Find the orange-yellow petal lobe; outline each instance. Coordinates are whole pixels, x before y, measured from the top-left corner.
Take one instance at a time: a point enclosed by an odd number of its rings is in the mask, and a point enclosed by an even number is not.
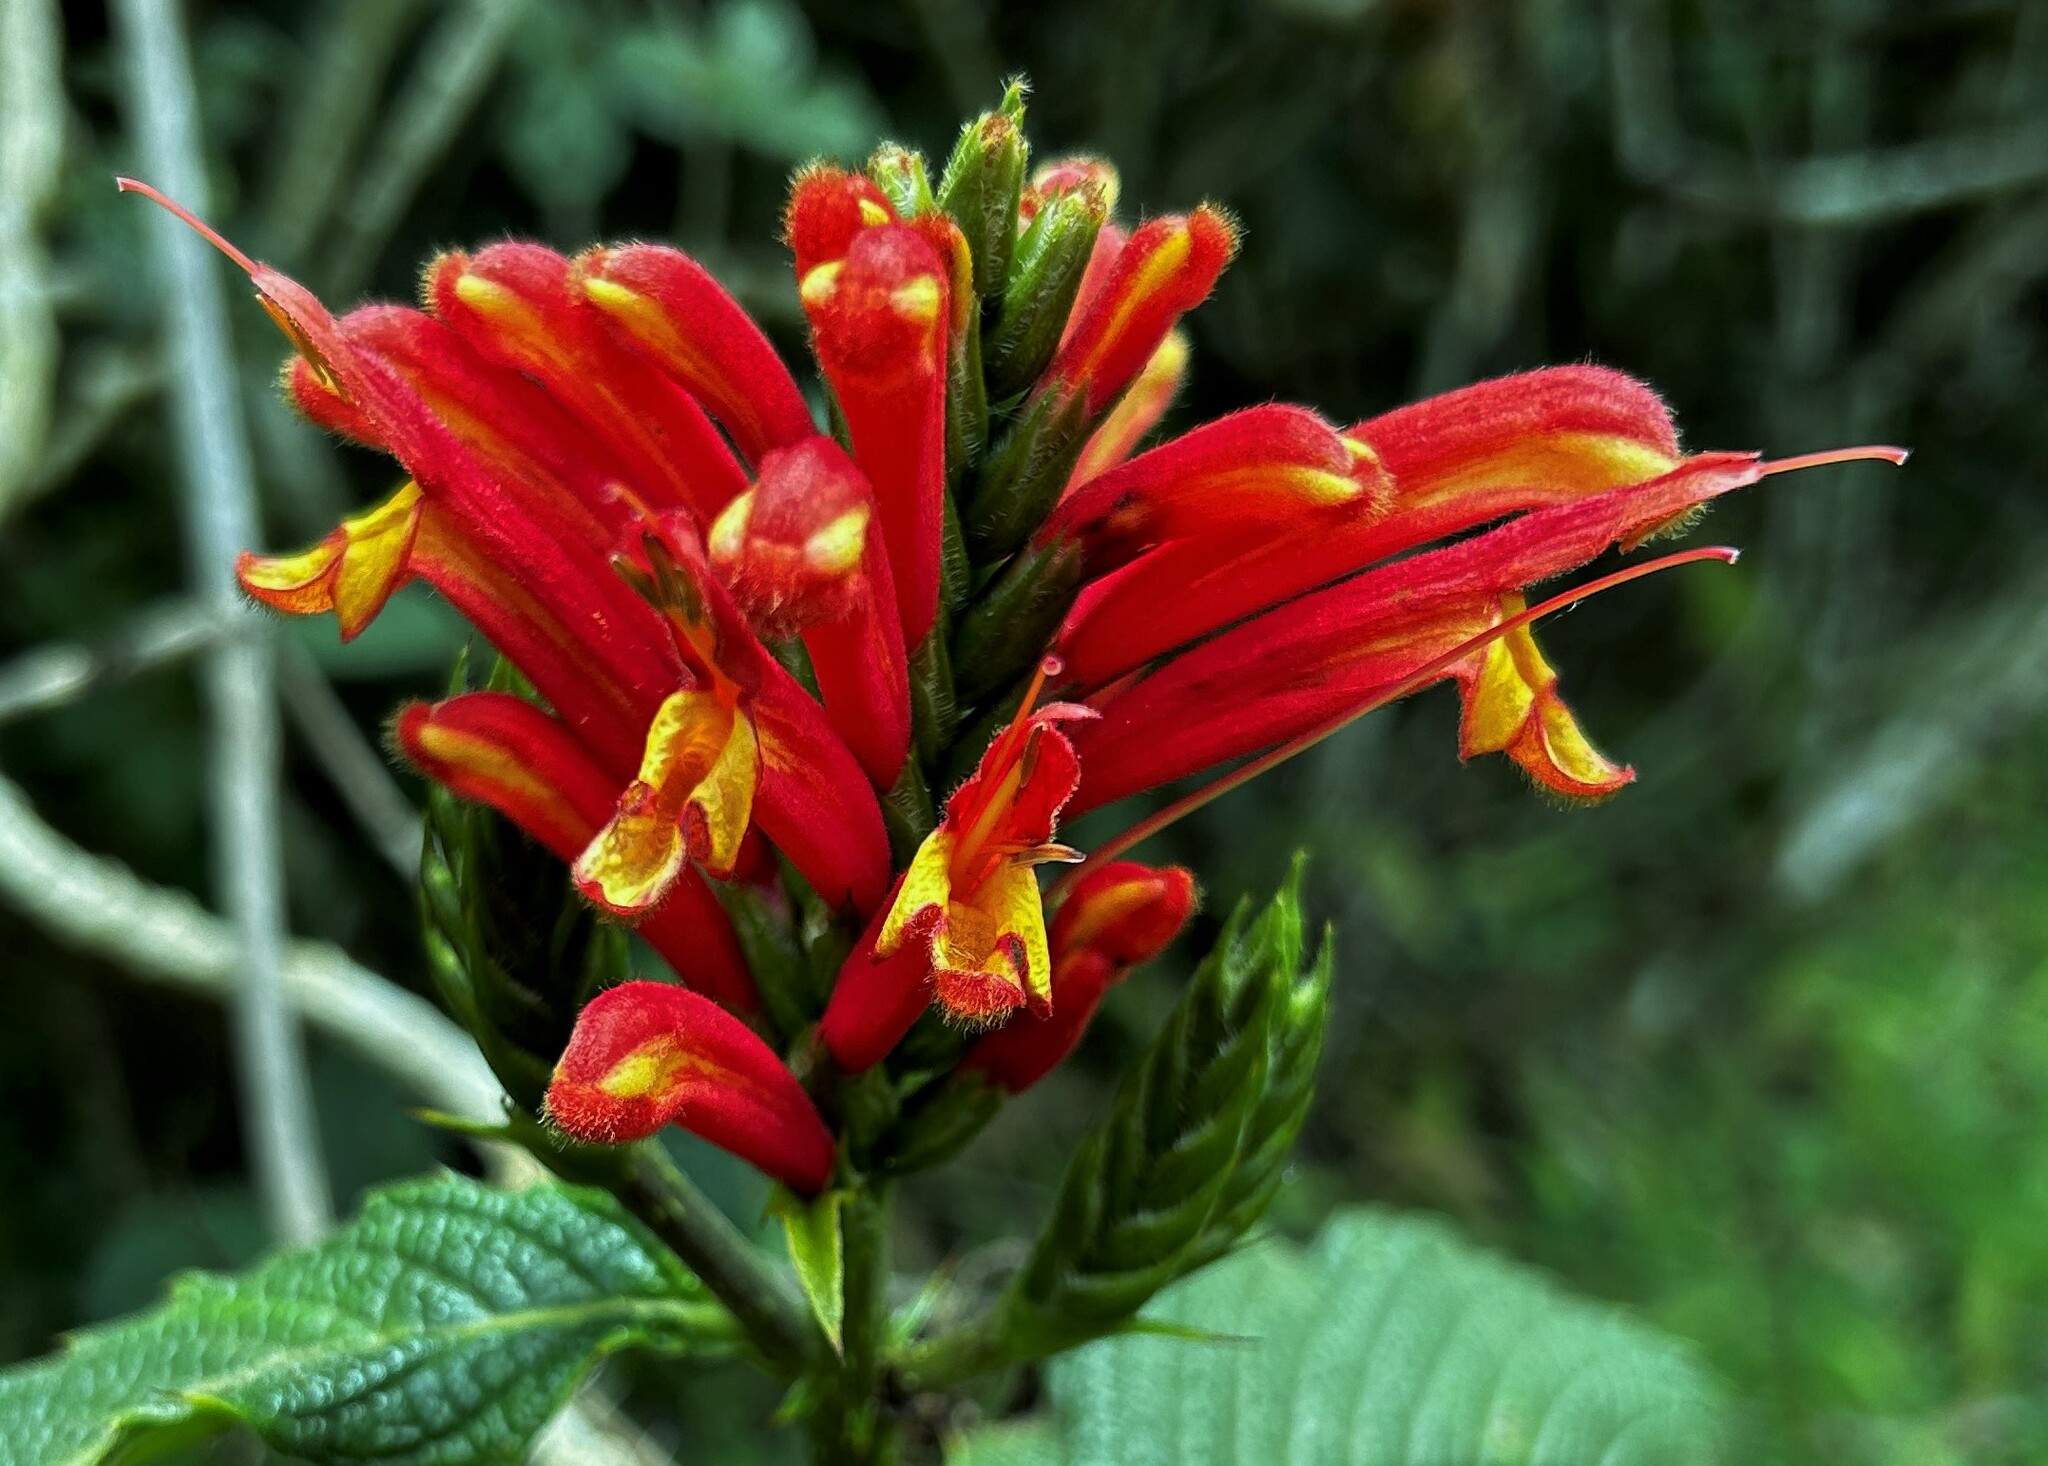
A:
[[[1634,779],[1633,769],[1611,762],[1591,744],[1557,691],[1557,675],[1540,652],[1529,626],[1518,627],[1491,643],[1482,655],[1478,669],[1467,682],[1460,742],[1463,756],[1502,752],[1516,761],[1537,783],[1566,798],[1592,800],[1607,797]],[[1523,596],[1504,596],[1500,613],[1505,620],[1527,609]]]
[[[762,761],[753,722],[743,714],[734,713],[730,733],[717,760],[693,792],[686,806],[689,853],[715,879],[728,879],[736,867],[742,841],[749,826]]]
[[[315,546],[292,555],[266,556],[244,551],[236,570],[245,591],[266,605],[289,614],[335,612],[343,641],[352,639],[364,629],[408,576],[408,560],[419,532],[423,501],[417,484],[408,481],[386,502],[347,520]]]
[[[751,814],[760,756],[751,723],[715,694],[696,688],[671,693],[651,721],[640,773],[621,797],[614,815],[575,862],[574,877],[586,897],[618,915],[637,916],[659,903],[690,858],[701,860],[708,873],[720,879],[730,875]]]
[[[929,932],[934,924],[942,920],[951,902],[951,866],[955,841],[952,832],[942,827],[924,838],[905,874],[873,946],[877,958],[893,955],[911,936]]]
[[[639,915],[655,906],[681,873],[686,859],[686,839],[675,817],[662,809],[657,789],[637,780],[620,800],[614,816],[584,850],[572,870],[576,883],[587,898],[617,915]]]
[[[938,1004],[953,1021],[971,1028],[989,1027],[1026,1005],[1038,1012],[1049,1011],[1050,969],[1042,902],[1030,865],[1005,860],[982,880],[970,898],[951,901],[931,940],[934,993]]]

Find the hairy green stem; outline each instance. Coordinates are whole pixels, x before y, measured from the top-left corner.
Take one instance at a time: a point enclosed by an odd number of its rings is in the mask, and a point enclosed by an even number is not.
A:
[[[1051,1352],[1031,1349],[1021,1337],[1011,1294],[1006,1292],[992,1305],[961,1326],[909,1346],[894,1361],[894,1374],[905,1390],[915,1393],[951,1388],[971,1379]]]
[[[633,1147],[621,1166],[601,1179],[625,1206],[669,1247],[732,1313],[766,1361],[785,1377],[797,1377],[818,1366],[829,1355],[826,1341],[796,1289],[769,1267],[762,1255],[657,1146],[649,1142]]]

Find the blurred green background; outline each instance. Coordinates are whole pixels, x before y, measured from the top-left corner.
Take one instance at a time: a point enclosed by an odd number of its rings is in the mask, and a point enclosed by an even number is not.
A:
[[[1642,779],[1600,809],[1551,808],[1498,759],[1460,768],[1448,692],[1373,718],[1152,846],[1202,872],[1215,914],[1311,849],[1311,908],[1338,925],[1340,992],[1318,1111],[1277,1220],[1302,1229],[1341,1199],[1426,1208],[1684,1336],[1743,1393],[1776,1460],[1841,1464],[2048,1460],[2048,321],[2048,6],[2033,0],[1132,0],[852,0],[799,7],[784,0],[254,0],[189,6],[217,223],[336,302],[408,294],[431,249],[501,236],[671,238],[711,263],[794,351],[798,315],[776,224],[789,169],[820,152],[855,161],[885,135],[943,155],[957,124],[1025,72],[1039,153],[1100,150],[1121,167],[1126,216],[1220,199],[1247,225],[1247,248],[1192,327],[1198,355],[1174,423],[1278,397],[1345,421],[1497,371],[1588,358],[1641,374],[1669,397],[1692,445],[1795,453],[1867,439],[1911,444],[1912,464],[1802,473],[1718,506],[1703,532],[1749,551],[1737,570],[1690,569],[1600,600],[1552,625],[1545,640],[1589,732]],[[204,726],[191,662],[138,649],[192,619],[143,205],[115,197],[109,175],[138,167],[119,29],[100,5],[0,0],[0,770],[36,811],[0,815],[207,899]],[[229,1265],[260,1248],[221,1010],[85,949],[48,880],[0,881],[0,1360],[44,1351],[58,1330],[142,1305],[176,1267]],[[326,622],[290,628],[287,871],[293,929],[423,991],[411,892],[352,807],[367,798],[318,740],[360,753],[395,699],[440,687],[462,634],[438,604],[412,595],[346,650]],[[957,1166],[914,1185],[898,1242],[904,1265],[999,1266],[1207,932],[1114,995],[1077,1061],[1007,1115]],[[269,543],[304,543],[390,486],[391,469],[293,422],[272,391],[282,344],[237,292],[236,339]],[[407,1117],[414,1096],[317,1035],[312,1050],[326,1161],[339,1196],[460,1152]],[[782,1460],[766,1391],[651,1372],[617,1378],[658,1438],[719,1460]],[[72,693],[31,696],[57,647],[98,649],[99,671]],[[745,1175],[705,1162],[743,1217],[760,1203]]]

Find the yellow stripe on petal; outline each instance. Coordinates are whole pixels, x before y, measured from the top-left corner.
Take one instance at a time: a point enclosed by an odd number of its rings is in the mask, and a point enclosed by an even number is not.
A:
[[[583,275],[580,286],[589,300],[610,316],[676,373],[697,388],[719,380],[718,370],[687,337],[657,302],[642,293],[601,276]]]
[[[683,871],[686,852],[685,839],[673,813],[663,810],[656,789],[638,781],[628,788],[617,812],[578,858],[573,873],[578,886],[588,898],[619,916],[638,916],[655,906]]]
[[[1679,460],[1630,437],[1591,433],[1559,433],[1527,437],[1496,453],[1469,459],[1441,477],[1419,480],[1405,473],[1398,486],[1398,500],[1405,509],[1499,489],[1528,487],[1547,490],[1561,501],[1658,478],[1672,470]]]
[[[1190,355],[1190,341],[1182,330],[1170,331],[1131,385],[1089,439],[1069,480],[1069,491],[1124,461],[1163,416],[1184,379]]]

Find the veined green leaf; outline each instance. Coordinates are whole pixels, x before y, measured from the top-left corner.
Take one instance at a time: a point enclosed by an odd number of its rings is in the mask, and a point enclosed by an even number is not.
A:
[[[1505,1466],[1705,1466],[1720,1460],[1726,1412],[1718,1389],[1680,1345],[1604,1306],[1572,1298],[1542,1276],[1469,1247],[1440,1223],[1368,1211],[1340,1214],[1307,1250],[1280,1241],[1254,1245],[1164,1292],[1145,1317],[1154,1323],[1230,1336],[1210,1342],[1134,1333],[1098,1341],[1055,1359],[1047,1375],[1050,1418],[1005,1422],[956,1444],[947,1459],[959,1466]]]
[[[627,1347],[674,1353],[724,1348],[733,1337],[726,1317],[690,1273],[602,1193],[547,1185],[508,1194],[450,1175],[392,1187],[372,1197],[358,1218],[318,1247],[281,1255],[239,1276],[191,1275],[176,1281],[165,1304],[145,1315],[78,1334],[59,1354],[0,1374],[0,1466],[81,1466],[117,1459],[126,1464],[237,1424],[247,1425],[275,1449],[316,1462],[378,1461],[383,1466],[459,1466],[521,1462],[532,1439],[598,1359]]]
[[[833,1189],[808,1202],[779,1186],[770,1205],[785,1229],[789,1254],[802,1290],[835,1350],[842,1349],[845,1312],[845,1254],[841,1218],[846,1192]]]

